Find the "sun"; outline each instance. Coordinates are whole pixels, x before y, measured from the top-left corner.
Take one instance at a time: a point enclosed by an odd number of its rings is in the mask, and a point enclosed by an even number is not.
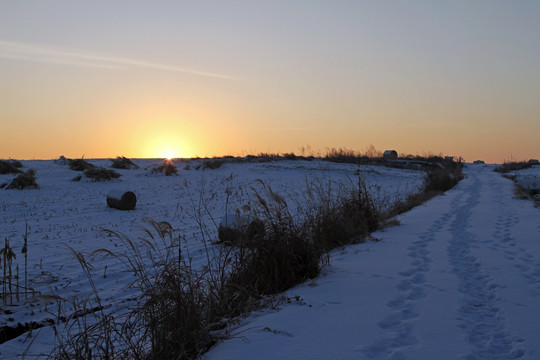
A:
[[[180,156],[179,152],[177,150],[169,148],[165,149],[163,149],[160,153],[162,158],[166,159],[167,160],[171,160],[177,158],[181,157]]]
[[[190,152],[186,150],[186,141],[180,136],[174,133],[170,133],[168,134],[148,134],[147,138],[144,139],[145,143],[145,152],[148,154],[147,157],[165,159],[169,160],[183,158]]]

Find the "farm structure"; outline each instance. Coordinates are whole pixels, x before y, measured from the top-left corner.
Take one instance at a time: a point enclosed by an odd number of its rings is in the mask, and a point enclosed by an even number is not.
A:
[[[398,154],[397,151],[393,150],[386,150],[385,152],[384,150],[383,157],[385,159],[396,159],[398,158]]]

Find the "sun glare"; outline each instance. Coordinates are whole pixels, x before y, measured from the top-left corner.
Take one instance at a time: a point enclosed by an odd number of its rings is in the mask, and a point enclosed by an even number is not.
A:
[[[161,151],[161,157],[165,158],[164,159],[170,160],[181,157],[177,150],[171,149],[163,149],[165,150]]]
[[[144,152],[147,154],[146,157],[153,158],[157,158],[170,160],[189,156],[190,152],[189,149],[189,144],[181,136],[174,133],[165,134],[161,133],[153,134],[151,133],[146,135],[144,147]]]

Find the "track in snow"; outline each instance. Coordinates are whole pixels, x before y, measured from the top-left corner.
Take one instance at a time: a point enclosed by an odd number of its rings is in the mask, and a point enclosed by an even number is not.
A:
[[[302,286],[290,291],[310,304],[310,308],[286,306],[278,312],[263,315],[246,322],[237,329],[245,341],[233,339],[218,346],[208,354],[207,359],[259,358],[266,359],[330,358],[369,359],[540,359],[540,212],[531,202],[513,199],[513,184],[496,173],[488,166],[468,166],[465,170],[466,177],[456,188],[401,216],[401,226],[375,234],[382,242],[351,246],[347,252],[333,252],[332,271],[319,281],[321,288]],[[292,335],[285,340],[275,336],[271,338],[256,331],[258,327],[278,328]]]
[[[487,186],[482,179],[487,175],[472,170],[458,188],[447,195],[453,197],[448,209],[441,211],[439,217],[407,247],[410,267],[398,273],[402,278],[396,289],[396,294],[387,304],[391,312],[377,324],[388,334],[374,344],[366,347],[363,355],[371,359],[415,358],[407,356],[408,351],[425,341],[416,335],[416,327],[422,326],[423,306],[430,297],[430,292],[434,291],[435,283],[429,280],[433,259],[430,247],[440,247],[445,240],[447,252],[447,260],[451,267],[451,276],[456,276],[461,300],[454,308],[458,329],[447,329],[447,331],[462,331],[469,348],[461,356],[467,359],[510,359],[521,358],[527,354],[523,338],[510,333],[505,317],[502,300],[498,292],[498,279],[493,279],[484,268],[481,257],[476,256],[478,237],[470,230],[478,225],[470,221],[481,201],[481,194],[493,196],[499,194],[493,189],[486,190]],[[540,265],[526,248],[519,245],[519,241],[513,234],[513,229],[519,225],[520,217],[510,204],[496,197],[498,215],[495,221],[492,237],[482,242],[492,250],[501,252],[507,262],[506,266],[511,266],[517,269],[531,287],[530,294],[536,298],[540,292]],[[440,311],[448,311],[453,309],[445,308]]]
[[[482,184],[478,176],[471,174],[473,178],[468,182],[466,190],[468,197],[464,203],[456,209],[455,218],[451,226],[451,240],[448,245],[448,255],[454,274],[459,278],[459,290],[463,295],[463,299],[459,309],[460,326],[466,333],[472,348],[467,358],[474,359],[497,359],[520,358],[524,353],[524,349],[512,350],[523,340],[511,336],[506,329],[505,321],[497,291],[498,286],[490,276],[484,272],[481,261],[471,253],[471,248],[477,240],[474,234],[468,231],[471,212],[478,204]],[[510,226],[511,222],[503,222],[504,227]]]

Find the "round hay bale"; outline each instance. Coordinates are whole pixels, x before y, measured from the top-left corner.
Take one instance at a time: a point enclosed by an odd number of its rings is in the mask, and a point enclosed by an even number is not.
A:
[[[238,214],[227,214],[221,219],[218,232],[219,243],[229,246],[252,247],[264,239],[265,233],[265,224],[258,218],[253,219],[247,216],[243,216]]]
[[[130,191],[125,192],[120,190],[111,190],[107,195],[107,203],[109,207],[121,210],[132,210],[135,208],[137,200],[135,194]]]

